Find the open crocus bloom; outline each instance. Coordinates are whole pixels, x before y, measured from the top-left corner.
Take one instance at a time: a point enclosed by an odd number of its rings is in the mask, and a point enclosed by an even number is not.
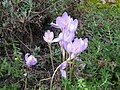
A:
[[[54,36],[54,33],[49,31],[49,29],[46,33],[45,31],[45,36],[44,34],[43,38],[47,43],[51,43],[60,41],[62,39],[62,35],[59,35],[59,37],[54,39],[53,40]]]
[[[48,29],[47,33],[46,31],[43,37],[44,40],[48,43],[52,43],[53,42],[54,34],[52,31],[51,33]]]
[[[56,23],[51,23],[52,26],[56,28],[60,28],[62,31],[63,32],[67,30],[74,32],[76,31],[78,24],[78,20],[77,19],[73,20],[73,18],[72,18],[69,16],[68,16],[67,12],[64,12],[62,16],[58,16],[56,19]]]
[[[66,71],[64,70],[67,66],[67,61],[64,61],[64,62],[60,64],[60,68],[61,76],[65,78],[66,78]]]
[[[36,64],[37,63],[37,59],[32,55],[31,56],[28,52],[26,55],[25,53],[25,58],[26,64],[28,67],[32,67],[31,66]]]
[[[76,38],[75,40],[74,38],[74,42],[71,42],[67,44],[67,46],[66,51],[71,54],[71,58],[72,58],[76,57],[74,56],[80,53],[86,49],[88,45],[88,39],[87,38],[83,40],[80,38],[81,39]]]
[[[66,28],[68,26],[72,19],[70,16],[68,16],[67,12],[64,12],[62,16],[58,16],[56,19],[56,23],[51,23],[52,26],[56,28],[60,28],[62,30]]]

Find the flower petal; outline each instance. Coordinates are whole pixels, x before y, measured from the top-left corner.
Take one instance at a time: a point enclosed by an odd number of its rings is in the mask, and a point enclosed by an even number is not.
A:
[[[36,64],[37,63],[37,59],[32,55],[31,55],[27,58],[26,63],[26,65],[29,67]]]
[[[26,53],[25,56],[25,61],[29,60],[27,58],[29,57],[30,53]]]
[[[61,70],[66,68],[67,66],[67,61],[63,61],[65,62],[61,63],[61,67],[60,68]]]
[[[67,44],[67,49],[65,50],[69,53],[71,53],[73,49],[72,42],[71,42]]]
[[[58,28],[60,28],[59,25],[52,22],[50,25],[53,27]]]
[[[67,76],[66,75],[66,71],[64,70],[60,70],[61,74],[62,77],[66,78]]]

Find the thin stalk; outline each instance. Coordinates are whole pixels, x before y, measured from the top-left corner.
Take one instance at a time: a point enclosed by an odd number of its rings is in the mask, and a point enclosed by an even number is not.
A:
[[[65,86],[64,90],[67,90],[67,83],[65,81]]]
[[[50,56],[52,65],[52,69],[54,72],[54,67],[52,54],[51,45],[52,44],[48,44],[48,45],[50,52]]]
[[[50,90],[52,90],[52,83],[55,75],[58,69],[59,69],[61,65],[59,65],[55,70],[51,78],[50,86]]]
[[[67,61],[68,57],[68,54],[69,53],[65,52],[65,56],[67,57],[65,57]]]
[[[73,71],[73,62],[71,62],[70,65],[70,81],[72,81],[72,77]]]
[[[28,89],[27,88],[27,74],[25,77],[25,80],[24,83],[25,81],[24,90]],[[25,68],[25,73],[29,74],[28,73],[27,70]]]
[[[69,54],[69,59],[70,65],[70,69],[69,73],[70,77],[70,82],[72,79],[72,70],[73,72],[72,68],[73,70],[71,60],[71,54]]]
[[[72,78],[72,64],[70,62],[70,69],[69,73],[70,77],[70,82]]]
[[[25,83],[24,90],[27,90],[27,76],[25,79]]]
[[[30,27],[30,26],[29,24],[30,34],[30,49],[33,43],[33,36],[32,31]]]
[[[65,51],[63,47],[61,47],[62,55],[62,62],[66,61],[65,60]]]

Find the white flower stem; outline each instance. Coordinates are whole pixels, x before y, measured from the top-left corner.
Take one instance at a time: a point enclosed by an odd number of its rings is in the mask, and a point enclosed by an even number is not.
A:
[[[24,90],[28,89],[27,88],[27,77],[25,77],[25,83]]]
[[[54,72],[54,67],[52,54],[51,45],[52,44],[48,44],[48,45],[50,52],[50,56],[52,65],[52,69]]]
[[[54,77],[56,73],[61,66],[61,63],[55,70],[51,78],[50,86],[50,90],[52,90],[52,85]],[[69,62],[71,59],[69,58],[65,61]]]
[[[72,78],[72,76],[73,66],[71,60],[71,54],[69,54],[69,58],[68,59],[70,63],[69,62],[70,66],[70,67],[69,71],[70,69],[69,73],[70,77],[69,77],[71,82]]]
[[[65,51],[63,47],[61,47],[62,55],[62,62],[66,61],[65,60]]]
[[[50,90],[52,90],[52,83],[55,75],[58,69],[59,69],[61,65],[59,65],[55,70],[51,78],[50,86]]]

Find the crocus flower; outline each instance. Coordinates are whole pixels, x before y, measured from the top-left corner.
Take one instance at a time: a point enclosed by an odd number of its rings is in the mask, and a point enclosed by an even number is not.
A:
[[[47,33],[46,31],[43,37],[44,40],[48,43],[52,43],[53,42],[54,34],[52,31],[51,33],[48,29]]]
[[[45,31],[45,35],[43,37],[44,40],[48,43],[58,42],[60,40],[57,38],[53,39],[54,37],[54,33],[52,31],[51,33],[49,29],[46,33]]]
[[[60,68],[61,76],[65,78],[66,78],[66,71],[64,70],[67,66],[67,61],[64,61],[64,62],[60,64]]]
[[[71,42],[67,44],[67,46],[66,51],[71,54],[71,58],[72,58],[76,57],[74,56],[80,53],[86,49],[88,45],[88,39],[86,37],[83,41],[80,37],[80,39],[76,38],[75,40],[74,38],[74,42]]]
[[[61,32],[58,37],[59,38],[55,38],[54,41],[55,42],[59,42],[60,46],[62,47],[66,47],[67,43],[72,42],[75,36],[75,33],[74,32],[66,31],[65,32]]]
[[[58,16],[56,19],[56,23],[51,23],[52,26],[56,28],[60,28],[62,31],[63,32],[67,30],[72,31],[72,32],[76,31],[78,24],[78,20],[77,19],[73,20],[73,18],[72,18],[69,16],[68,16],[67,12],[64,12],[62,16]]]
[[[61,28],[59,29],[63,30],[68,26],[72,19],[70,16],[68,16],[67,12],[64,12],[62,16],[58,16],[56,19],[56,23],[51,23],[52,26],[56,28]]]
[[[36,64],[37,63],[37,59],[32,55],[31,55],[28,53],[26,53],[25,56],[26,65],[29,67],[31,67],[31,66]]]

